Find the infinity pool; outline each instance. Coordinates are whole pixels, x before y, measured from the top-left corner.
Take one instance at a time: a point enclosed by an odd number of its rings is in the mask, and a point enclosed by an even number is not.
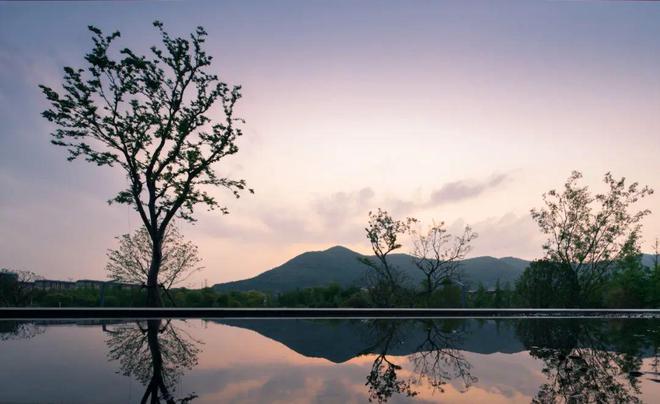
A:
[[[504,402],[660,402],[660,319],[585,319],[521,319],[331,320],[233,319],[85,321],[0,321],[0,403],[95,403],[178,402],[296,403],[433,402],[497,403]]]

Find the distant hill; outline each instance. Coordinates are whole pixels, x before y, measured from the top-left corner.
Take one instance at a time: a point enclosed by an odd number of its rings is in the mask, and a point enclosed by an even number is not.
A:
[[[306,252],[273,269],[267,271],[253,278],[214,285],[216,291],[241,291],[256,290],[268,292],[281,292],[312,287],[324,286],[335,283],[343,287],[356,286],[363,286],[366,267],[357,259],[365,256],[339,245],[323,251]],[[507,282],[512,284],[524,270],[530,262],[513,257],[497,258],[485,256],[463,260],[461,267],[462,279],[474,287],[480,282],[487,288],[494,287],[497,280],[503,284]],[[411,283],[418,285],[422,279],[421,273],[414,265],[410,256],[405,254],[390,254],[391,262],[405,272]]]

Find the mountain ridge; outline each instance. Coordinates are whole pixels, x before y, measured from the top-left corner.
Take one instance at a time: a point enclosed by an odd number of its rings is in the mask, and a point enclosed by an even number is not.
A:
[[[326,286],[335,283],[343,287],[365,287],[365,274],[368,269],[358,258],[372,258],[376,257],[361,254],[341,245],[336,245],[324,250],[304,252],[269,270],[250,278],[213,285],[214,290],[221,292],[255,290],[264,292],[277,293],[313,287]],[[474,290],[480,282],[487,288],[494,288],[499,279],[501,286],[508,282],[511,286],[529,264],[530,261],[511,256],[497,258],[490,256],[479,256],[461,260],[461,280]],[[415,267],[410,255],[403,253],[396,253],[387,255],[391,263],[403,271],[412,285],[418,285],[422,280],[422,273]],[[653,262],[653,255],[643,254],[642,262],[649,267]]]
[[[258,290],[265,292],[282,292],[310,287],[325,286],[335,283],[343,287],[358,286],[364,286],[364,276],[368,268],[362,263],[357,258],[376,258],[372,256],[364,255],[339,245],[324,250],[303,252],[280,265],[251,278],[223,283],[215,284],[214,289],[221,292]],[[507,282],[512,283],[523,272],[529,261],[513,257],[496,258],[489,256],[467,258],[461,262],[463,279],[472,286],[476,286],[480,282],[487,287],[493,287],[498,279],[503,283]],[[422,273],[414,266],[411,255],[403,253],[396,253],[388,256],[392,264],[400,268],[414,285],[422,281]]]

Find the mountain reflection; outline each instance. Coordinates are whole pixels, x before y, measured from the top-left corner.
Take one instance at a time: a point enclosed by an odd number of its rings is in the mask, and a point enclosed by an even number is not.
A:
[[[138,388],[138,401],[143,403],[230,402],[346,402],[455,401],[500,400],[543,403],[659,402],[660,396],[660,323],[658,319],[531,319],[359,319],[323,320],[301,319],[238,319],[204,320],[204,327],[194,327],[183,320],[54,320],[0,321],[0,355],[10,366],[0,367],[0,390],[6,402],[71,402],[92,392],[103,393],[108,402],[132,402],[136,382],[144,386]],[[61,389],[62,384],[72,379],[84,381]],[[197,366],[198,358],[203,358],[206,366]],[[123,380],[130,388],[117,388]],[[61,365],[63,360],[70,365],[64,369]]]
[[[147,320],[133,323],[121,324],[113,326],[103,324],[103,330],[107,335],[106,343],[109,349],[108,359],[119,361],[122,374],[135,378],[146,387],[140,403],[187,403],[198,397],[193,393],[178,399],[174,397],[175,388],[185,369],[192,369],[197,363],[200,342],[196,340],[186,332],[180,328],[175,327],[170,320]]]
[[[655,319],[543,319],[491,320],[424,319],[420,320],[340,320],[326,321],[292,320],[279,321],[265,320],[223,320],[219,322],[253,330],[282,343],[306,357],[321,357],[339,363],[373,354],[373,360],[366,381],[370,401],[385,402],[393,396],[416,397],[421,391],[442,394],[448,382],[458,391],[466,391],[478,381],[473,370],[478,371],[479,363],[470,363],[464,354],[471,352],[483,354],[528,352],[534,358],[542,361],[545,380],[532,400],[539,403],[564,402],[569,403],[640,402],[640,376],[654,382],[658,382],[657,366],[653,371],[641,372],[643,358],[653,358],[652,363],[660,364],[658,347],[660,340]]]

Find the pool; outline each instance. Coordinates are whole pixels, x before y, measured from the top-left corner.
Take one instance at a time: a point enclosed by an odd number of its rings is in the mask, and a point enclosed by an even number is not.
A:
[[[537,318],[529,319],[189,319],[112,320],[0,320],[0,402],[113,403],[148,402],[329,403],[400,402],[584,402],[660,402],[660,318]]]

